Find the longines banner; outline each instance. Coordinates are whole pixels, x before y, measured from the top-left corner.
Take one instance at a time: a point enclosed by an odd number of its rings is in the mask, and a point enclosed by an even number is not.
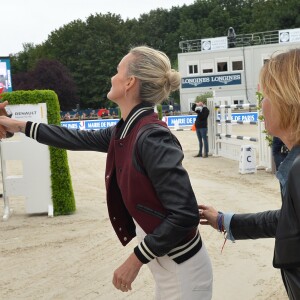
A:
[[[3,92],[11,92],[12,90],[11,72],[10,61],[9,57],[0,57],[0,94]]]
[[[206,76],[192,77],[188,77],[182,78],[181,83],[181,87],[184,88],[198,88],[205,87],[218,86],[233,85],[237,85],[241,84],[241,73],[234,73],[236,74],[218,75]]]

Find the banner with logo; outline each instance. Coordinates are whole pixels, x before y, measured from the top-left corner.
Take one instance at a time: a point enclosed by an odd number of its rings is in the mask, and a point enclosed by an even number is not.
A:
[[[287,43],[300,42],[300,29],[291,29],[289,30],[283,30],[279,31],[279,43]]]
[[[40,103],[36,104],[30,104],[10,105],[6,106],[6,110],[11,112],[12,116],[11,115],[12,118],[24,121],[41,122],[47,123],[47,110],[46,103]]]
[[[163,121],[169,126],[167,127],[177,127],[175,126],[184,127],[192,126],[194,123],[196,119],[197,115],[187,115],[183,116],[167,116],[163,117]],[[257,122],[258,120],[258,113],[256,112],[247,112],[243,113],[232,113],[231,116],[231,121],[236,121],[253,122]],[[218,119],[220,118],[220,114],[218,114]]]
[[[228,39],[226,35],[225,37],[221,37],[206,39],[202,39],[201,42],[201,50],[204,51],[210,51],[219,50],[223,50],[228,48]]]
[[[181,83],[181,87],[184,88],[198,88],[215,86],[236,85],[242,84],[241,83],[241,73],[233,73],[235,74],[219,75],[204,76],[192,77],[186,77],[182,78]]]
[[[95,130],[104,129],[117,124],[119,120],[117,119],[112,119],[110,120],[93,120],[71,121],[62,121],[60,126],[66,127],[70,129],[89,130]],[[182,115],[180,116],[164,116],[162,120],[170,127],[191,127],[195,122],[197,115]],[[231,121],[257,121],[258,117],[257,112],[247,112],[245,113],[231,113]]]
[[[97,120],[92,120],[72,121],[65,121],[61,122],[61,126],[66,127],[70,129],[89,130],[95,130],[104,129],[117,124],[119,120],[117,119],[101,119]]]

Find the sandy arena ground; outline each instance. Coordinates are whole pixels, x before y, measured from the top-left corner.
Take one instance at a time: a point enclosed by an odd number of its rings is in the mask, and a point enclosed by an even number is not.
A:
[[[77,207],[76,214],[49,218],[45,215],[26,215],[23,198],[12,199],[11,203],[14,213],[7,222],[0,221],[0,299],[12,300],[19,299],[60,299],[64,300],[85,299],[101,299],[105,300],[116,299],[148,300],[153,299],[154,283],[147,266],[142,267],[130,293],[123,293],[115,289],[111,282],[113,272],[128,256],[136,244],[135,240],[124,248],[119,242],[110,224],[106,207],[104,179],[106,154],[91,152],[68,152],[69,161]],[[280,198],[279,185],[274,175],[261,170],[254,174],[238,174],[239,162],[217,157],[211,157],[207,159],[193,158],[197,151],[197,139],[194,131],[173,131],[181,142],[185,153],[184,165],[188,171],[198,202],[213,205],[219,210],[241,212],[256,212],[280,207]],[[200,230],[212,261],[214,276],[213,300],[260,300],[264,299],[281,300],[287,299],[280,276],[280,272],[272,267],[274,239],[247,241],[227,242],[221,255],[221,250],[224,240],[221,234],[207,226],[201,226]],[[243,124],[241,134],[251,136],[253,129]],[[1,200],[0,211],[4,208]]]

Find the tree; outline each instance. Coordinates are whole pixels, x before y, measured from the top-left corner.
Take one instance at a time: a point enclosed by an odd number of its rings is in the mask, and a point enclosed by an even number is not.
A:
[[[37,63],[34,69],[26,73],[19,73],[12,76],[13,85],[15,90],[26,90],[43,89],[47,89],[55,91],[58,97],[60,104],[61,110],[69,110],[76,107],[79,101],[76,91],[76,86],[72,77],[69,71],[66,67],[56,60],[41,59]]]
[[[79,20],[69,23],[53,33],[49,36],[48,43],[51,55],[53,55],[60,61],[69,68],[78,88],[78,93],[81,99],[80,103],[82,108],[95,107],[99,106],[104,100],[103,95],[106,95],[110,88],[110,81],[111,77],[116,71],[116,67],[123,55],[125,55],[129,48],[124,23],[120,16],[109,13],[105,15],[102,14],[90,15],[85,22]]]
[[[299,15],[300,9],[300,4],[299,0],[281,0],[280,2],[279,0],[278,15],[279,28],[284,29],[288,28],[292,29],[293,28],[299,28],[300,26],[300,13]]]
[[[132,46],[147,45],[165,52],[170,58],[172,66],[176,69],[180,41],[227,36],[228,27],[233,27],[238,35],[250,33],[300,27],[300,18],[299,14],[300,4],[299,0],[195,0],[193,4],[173,7],[169,10],[161,9],[152,10],[147,14],[143,14],[137,19],[128,19],[124,21],[120,16],[111,13],[91,15],[85,21],[75,20],[50,33],[47,40],[43,44],[35,46],[29,43],[24,45],[24,51],[12,56],[11,60],[13,81],[17,82],[19,87],[25,87],[36,80],[29,73],[41,58],[56,60],[68,68],[76,85],[82,108],[88,108],[108,107],[113,104],[105,97],[111,86],[111,78],[114,74],[119,61],[128,51]],[[179,102],[179,96],[178,92],[171,95]]]
[[[43,45],[39,45],[35,46],[34,45],[33,43],[27,43],[23,44],[23,51],[20,52],[15,55],[11,56],[11,64],[12,70],[14,73],[27,72],[31,69],[33,68],[37,61],[41,58],[46,58],[47,56],[45,49]]]
[[[213,96],[213,92],[207,92],[201,95],[198,95],[195,100],[195,103],[202,102],[205,104],[207,104],[207,100],[208,98],[212,98]]]

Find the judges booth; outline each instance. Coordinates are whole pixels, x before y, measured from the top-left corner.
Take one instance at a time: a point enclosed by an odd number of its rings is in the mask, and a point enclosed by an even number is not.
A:
[[[50,156],[48,146],[40,144],[36,141],[27,137],[21,133],[15,133],[13,137],[5,139],[0,142],[1,158],[1,168],[3,188],[4,209],[3,220],[7,220],[10,216],[13,210],[14,204],[14,197],[20,197],[24,200],[25,210],[27,214],[48,213],[49,216],[53,216],[52,194],[51,185]],[[12,118],[27,121],[47,123],[47,109],[45,103],[33,104],[11,105],[7,107],[12,113]]]

